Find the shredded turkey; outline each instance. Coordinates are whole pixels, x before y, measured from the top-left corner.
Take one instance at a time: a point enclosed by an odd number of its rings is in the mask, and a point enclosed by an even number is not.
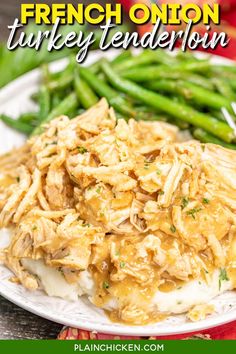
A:
[[[216,145],[202,144],[193,140],[180,142],[178,128],[166,123],[116,119],[114,112],[103,98],[98,104],[81,115],[71,120],[65,116],[58,117],[45,126],[43,134],[30,138],[23,147],[0,157],[0,227],[10,227],[12,235],[10,245],[2,252],[5,265],[12,270],[20,283],[28,289],[34,290],[41,286],[39,278],[31,271],[24,267],[28,260],[37,260],[61,273],[69,284],[77,284],[84,274],[89,274],[95,283],[95,292],[89,298],[96,305],[104,308],[113,299],[117,300],[116,319],[135,324],[143,324],[153,321],[161,311],[150,307],[150,302],[157,291],[170,291],[180,284],[186,284],[193,280],[209,282],[214,270],[220,270],[219,284],[229,279],[236,284],[232,276],[235,272],[236,262],[236,152]],[[199,304],[189,312],[189,318],[194,321],[202,318],[214,310],[205,304]]]

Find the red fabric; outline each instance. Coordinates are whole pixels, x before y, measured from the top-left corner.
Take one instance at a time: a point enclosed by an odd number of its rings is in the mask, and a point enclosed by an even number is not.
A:
[[[225,49],[219,46],[213,51],[209,50],[209,52],[236,60],[236,0],[218,0],[218,3],[220,3],[222,11],[221,12],[221,26],[214,26],[216,27],[211,29],[218,32],[222,31],[227,33],[230,40],[229,44]],[[159,0],[158,3],[176,3],[174,2],[181,3],[196,3],[200,5],[204,3],[210,4],[215,2],[215,0],[206,1],[202,0],[191,0],[193,1],[185,0]],[[118,0],[124,7],[128,11],[131,5],[135,3],[142,3],[149,4],[153,1],[149,0]],[[147,31],[151,31],[152,27],[149,23],[145,25],[138,26],[138,30],[141,36]],[[195,28],[200,32],[205,31],[200,26]]]
[[[166,339],[170,340],[179,339],[188,339],[195,338],[204,339],[227,340],[236,340],[236,321],[204,331],[185,334],[172,336],[166,336],[144,337],[121,336],[117,335],[111,335],[99,333],[91,332],[79,329],[72,328],[66,327],[62,330],[57,339],[64,340],[92,340],[96,339],[100,340],[117,339],[127,339],[125,340],[132,339],[159,339],[157,340]]]

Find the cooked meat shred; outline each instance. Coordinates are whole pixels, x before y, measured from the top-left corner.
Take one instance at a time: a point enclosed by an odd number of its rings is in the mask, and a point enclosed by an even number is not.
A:
[[[226,267],[229,272],[236,265],[236,217],[236,152],[212,144],[202,144],[193,140],[180,142],[178,128],[166,123],[116,119],[114,112],[103,98],[98,104],[83,114],[71,120],[64,116],[58,117],[49,123],[42,134],[29,139],[23,147],[0,157],[1,186],[0,191],[0,227],[9,227],[12,231],[11,243],[4,251],[4,261],[26,288],[33,290],[39,286],[39,280],[25,269],[20,261],[26,258],[44,261],[46,265],[60,270],[69,283],[77,283],[82,271],[89,270],[96,285],[96,290],[91,301],[102,308],[113,296],[118,301],[118,318],[129,323],[150,322],[154,315],[145,307],[159,287],[168,282],[177,283],[202,278],[206,280],[215,269]],[[210,312],[209,308],[199,308],[191,312],[189,317],[194,320],[203,317],[203,311]],[[137,289],[140,295],[134,300],[131,293]]]

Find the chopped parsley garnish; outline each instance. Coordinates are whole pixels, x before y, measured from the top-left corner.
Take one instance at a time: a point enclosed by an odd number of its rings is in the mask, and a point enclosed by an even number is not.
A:
[[[35,225],[33,225],[32,229],[33,231],[37,230],[37,226]]]
[[[16,180],[19,184],[20,180],[20,177],[16,177]]]
[[[159,191],[159,195],[164,195],[164,191],[160,190],[162,191]]]
[[[174,233],[176,232],[176,227],[173,225],[171,225],[170,230],[173,234]]]
[[[101,187],[98,187],[96,190],[97,193],[99,194],[101,191]]]
[[[85,148],[80,146],[76,149],[78,149],[79,153],[83,154],[89,151]]]
[[[220,268],[219,281],[219,290],[221,289],[222,281],[229,281],[229,279],[225,268]]]
[[[90,227],[90,224],[88,223],[83,222],[82,227]]]
[[[108,289],[109,287],[109,283],[105,281],[104,283],[103,281],[103,289]]]
[[[118,256],[120,256],[120,252],[118,251],[116,251],[115,255]]]
[[[188,205],[189,201],[190,200],[186,197],[183,197],[182,199],[181,208],[183,209]]]
[[[186,214],[192,216],[193,219],[197,218],[196,217],[196,215],[194,215],[202,210],[201,208],[192,208],[194,209],[190,209],[190,210],[186,212]]]
[[[158,169],[156,172],[157,175],[161,175],[161,171]]]
[[[126,263],[122,261],[121,263],[120,261],[120,268],[124,268],[126,264]]]
[[[202,198],[204,199],[202,200],[203,204],[209,204],[210,202],[210,200],[206,198]]]

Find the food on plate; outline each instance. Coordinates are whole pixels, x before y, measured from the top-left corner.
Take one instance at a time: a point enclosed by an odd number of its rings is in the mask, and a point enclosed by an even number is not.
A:
[[[214,62],[211,56],[193,54],[189,52],[177,52],[173,55],[164,50],[159,49],[155,51],[146,49],[138,52],[129,50],[121,51],[113,60],[113,53],[109,62],[98,58],[96,62],[87,67],[81,66],[76,62],[74,57],[70,58],[67,66],[60,71],[56,72],[46,65],[42,66],[40,84],[38,90],[31,97],[36,104],[35,111],[21,114],[16,120],[6,114],[0,115],[0,120],[11,127],[27,135],[42,133],[41,125],[60,115],[66,115],[71,118],[80,114],[97,103],[99,99],[105,97],[113,108],[118,118],[142,120],[163,121],[176,125],[182,130],[188,130],[195,138],[204,143],[214,143],[232,149],[236,149],[234,129],[232,125],[227,123],[221,108],[227,109],[229,113],[233,115],[232,104],[236,99],[236,66],[231,62],[220,65]]]
[[[193,321],[200,320],[215,311],[210,301],[218,295],[235,287],[236,245],[236,221],[235,217],[236,201],[236,152],[213,144],[202,144],[181,133],[177,127],[165,122],[125,120],[116,118],[113,108],[109,108],[107,101],[103,99],[81,115],[71,120],[65,116],[59,116],[41,128],[41,133],[30,138],[24,146],[0,157],[1,182],[0,187],[0,226],[11,230],[10,244],[2,253],[3,262],[15,275],[18,281],[31,292],[41,288],[49,295],[76,301],[79,296],[86,295],[94,305],[105,310],[112,320],[137,325],[158,321],[172,314],[187,313],[188,318]]]

